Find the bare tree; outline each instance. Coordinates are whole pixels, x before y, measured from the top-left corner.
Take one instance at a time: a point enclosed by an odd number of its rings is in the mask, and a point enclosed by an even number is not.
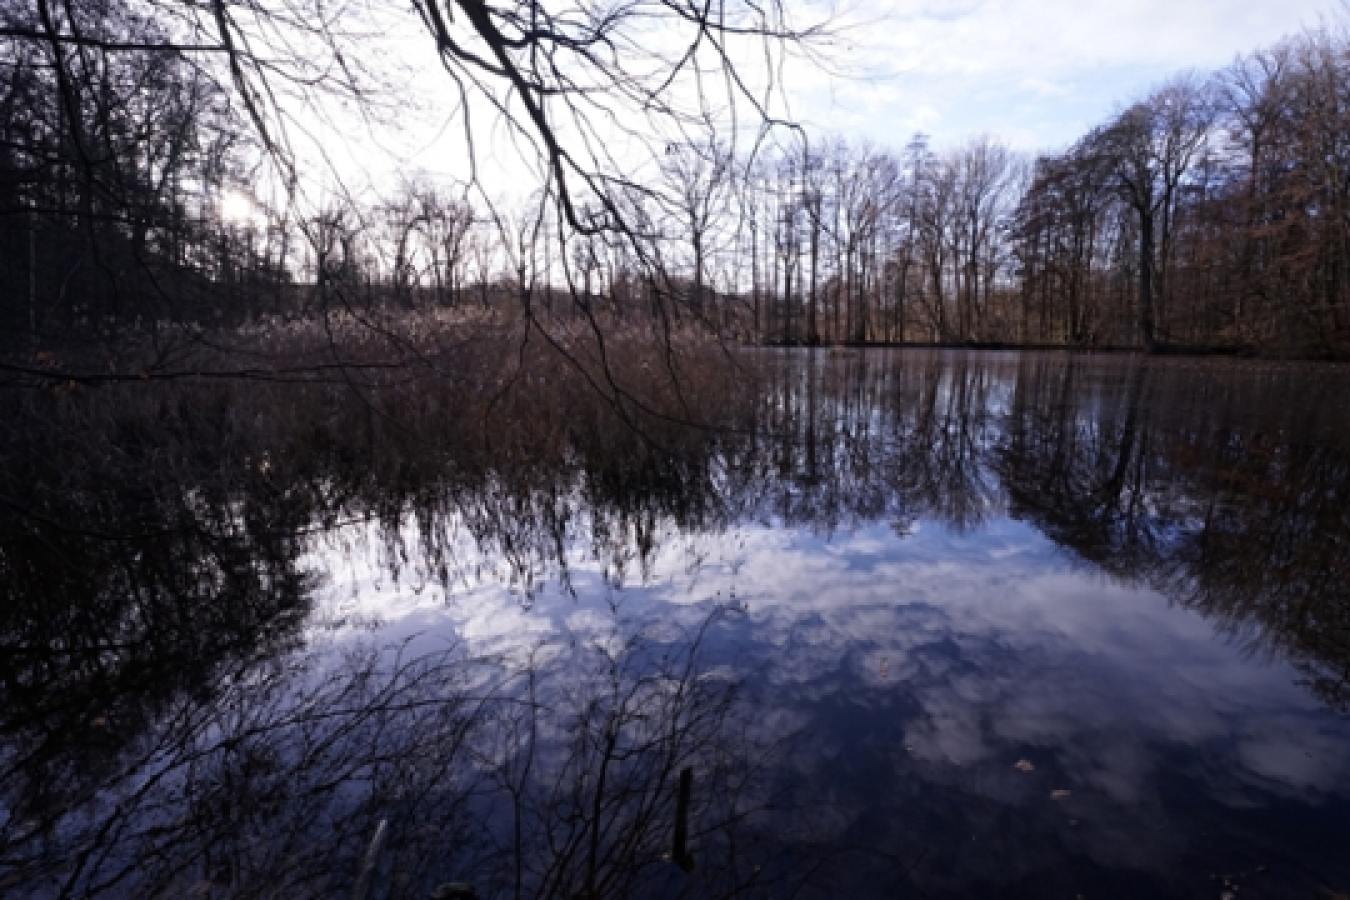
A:
[[[1168,298],[1166,279],[1172,251],[1172,234],[1182,184],[1208,136],[1215,117],[1208,86],[1191,77],[1182,77],[1164,86],[1144,101],[1131,106],[1101,136],[1101,151],[1111,160],[1121,192],[1136,215],[1139,228],[1138,249],[1138,310],[1139,332],[1143,345],[1150,350],[1158,344],[1157,322]]]

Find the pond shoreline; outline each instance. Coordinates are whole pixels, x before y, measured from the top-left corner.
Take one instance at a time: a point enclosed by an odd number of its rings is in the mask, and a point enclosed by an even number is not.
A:
[[[770,340],[746,344],[755,348],[851,350],[880,349],[926,349],[994,351],[1056,352],[1105,355],[1134,355],[1152,357],[1217,357],[1247,360],[1344,364],[1350,361],[1348,357],[1324,354],[1281,353],[1261,350],[1253,346],[1188,344],[1178,343],[1161,344],[1150,350],[1137,346],[1115,344],[1083,345],[1048,343],[1022,343],[991,341],[850,341],[826,343],[820,342]]]

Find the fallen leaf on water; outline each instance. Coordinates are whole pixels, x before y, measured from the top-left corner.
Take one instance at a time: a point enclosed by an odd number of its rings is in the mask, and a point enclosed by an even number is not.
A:
[[[1018,770],[1024,773],[1029,773],[1035,770],[1034,764],[1029,760],[1024,758],[1018,760],[1013,767]]]

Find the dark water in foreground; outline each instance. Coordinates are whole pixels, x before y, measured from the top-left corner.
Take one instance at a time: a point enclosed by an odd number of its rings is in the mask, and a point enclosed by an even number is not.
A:
[[[465,422],[420,408],[411,437],[365,407],[317,412],[278,393],[241,426],[222,400],[194,398],[141,411],[142,424],[87,416],[107,442],[76,471],[61,456],[88,449],[69,424],[7,436],[0,555],[0,896],[355,896],[430,897],[443,882],[470,881],[482,896],[1045,897],[1311,897],[1350,892],[1350,372],[1310,366],[1008,354],[762,354],[718,431],[666,429],[646,437],[572,409],[538,439],[539,458],[461,452]],[[694,777],[687,872],[670,859],[679,771]]]

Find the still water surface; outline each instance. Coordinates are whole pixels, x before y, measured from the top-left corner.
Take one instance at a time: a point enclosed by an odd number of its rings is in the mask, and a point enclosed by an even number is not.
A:
[[[7,515],[2,570],[9,579],[0,792],[0,894],[7,896],[353,896],[429,897],[447,881],[471,882],[480,896],[1127,897],[1310,897],[1350,890],[1350,372],[1313,366],[1024,354],[767,352],[753,355],[720,427],[637,436],[590,422],[555,433],[538,459],[465,462],[456,452],[398,451],[396,436],[359,434],[308,453],[265,451],[238,436],[202,454],[247,471],[222,488],[170,453],[160,488],[129,486],[60,520],[36,487],[51,456],[14,467],[8,492],[36,491]],[[679,771],[693,774],[688,869],[671,858]]]

